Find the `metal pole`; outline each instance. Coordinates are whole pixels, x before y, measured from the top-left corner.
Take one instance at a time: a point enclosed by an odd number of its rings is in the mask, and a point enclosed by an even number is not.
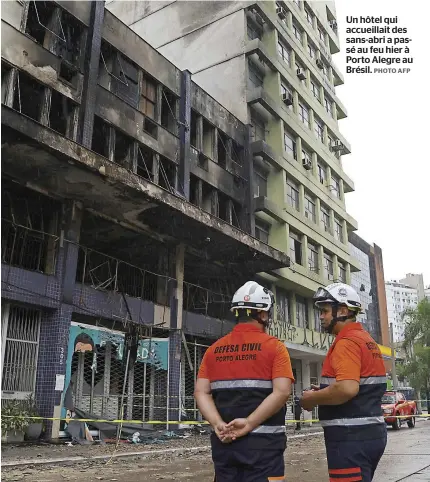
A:
[[[390,323],[390,338],[391,352],[392,372],[393,389],[397,391],[398,385],[396,367],[395,360],[396,362],[396,357],[394,345],[394,338],[393,325],[394,324]]]
[[[130,355],[130,351],[128,348],[127,355],[126,365],[125,372],[123,382],[123,387],[121,399],[120,412],[120,419],[123,420],[124,414],[124,402],[125,392],[127,384],[127,380],[128,370]],[[122,427],[122,422],[121,422],[117,429],[117,440],[119,440]]]

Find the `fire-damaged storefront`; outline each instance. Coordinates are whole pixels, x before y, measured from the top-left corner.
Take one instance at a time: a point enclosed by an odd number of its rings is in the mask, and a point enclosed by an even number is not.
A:
[[[229,309],[232,294],[241,283],[290,264],[287,256],[255,238],[252,201],[252,146],[248,128],[191,81],[190,73],[177,69],[105,9],[102,2],[16,2],[2,13],[2,317],[3,399],[22,399],[34,393],[41,416],[56,419],[71,415],[89,414],[93,418],[167,422],[199,418],[192,395],[197,370],[207,345],[233,327]],[[58,437],[65,425],[46,419],[46,437]]]

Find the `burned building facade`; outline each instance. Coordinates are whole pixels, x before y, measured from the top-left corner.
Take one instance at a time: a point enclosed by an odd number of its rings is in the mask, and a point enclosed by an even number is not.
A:
[[[174,420],[197,416],[192,394],[198,364],[206,346],[232,328],[228,305],[234,290],[245,280],[289,266],[289,257],[255,238],[252,180],[253,173],[250,129],[193,82],[189,72],[179,70],[104,7],[104,2],[8,2],[2,4],[2,324],[3,398],[22,398],[34,392],[43,417],[59,417],[76,409],[112,418]],[[48,423],[48,437],[58,437],[60,422]]]

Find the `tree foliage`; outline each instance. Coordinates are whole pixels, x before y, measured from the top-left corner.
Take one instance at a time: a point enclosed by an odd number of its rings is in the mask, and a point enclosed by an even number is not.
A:
[[[424,298],[415,309],[407,309],[403,314],[403,318],[406,322],[405,329],[405,336],[403,344],[406,354],[405,363],[399,366],[399,375],[408,379],[412,387],[418,390],[425,390],[427,393],[430,389],[430,301]]]

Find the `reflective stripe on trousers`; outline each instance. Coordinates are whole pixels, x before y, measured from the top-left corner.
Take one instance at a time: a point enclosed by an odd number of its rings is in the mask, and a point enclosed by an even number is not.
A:
[[[368,417],[346,418],[326,420],[321,420],[320,423],[322,427],[333,426],[354,426],[367,425],[374,424],[385,423],[384,416],[372,416]]]
[[[386,383],[388,381],[387,380],[386,376],[376,376],[374,377],[370,377],[360,378],[360,382],[358,383],[361,385],[369,385]],[[330,385],[335,383],[336,382],[336,378],[332,377],[322,377],[320,381],[321,384],[326,385]]]

